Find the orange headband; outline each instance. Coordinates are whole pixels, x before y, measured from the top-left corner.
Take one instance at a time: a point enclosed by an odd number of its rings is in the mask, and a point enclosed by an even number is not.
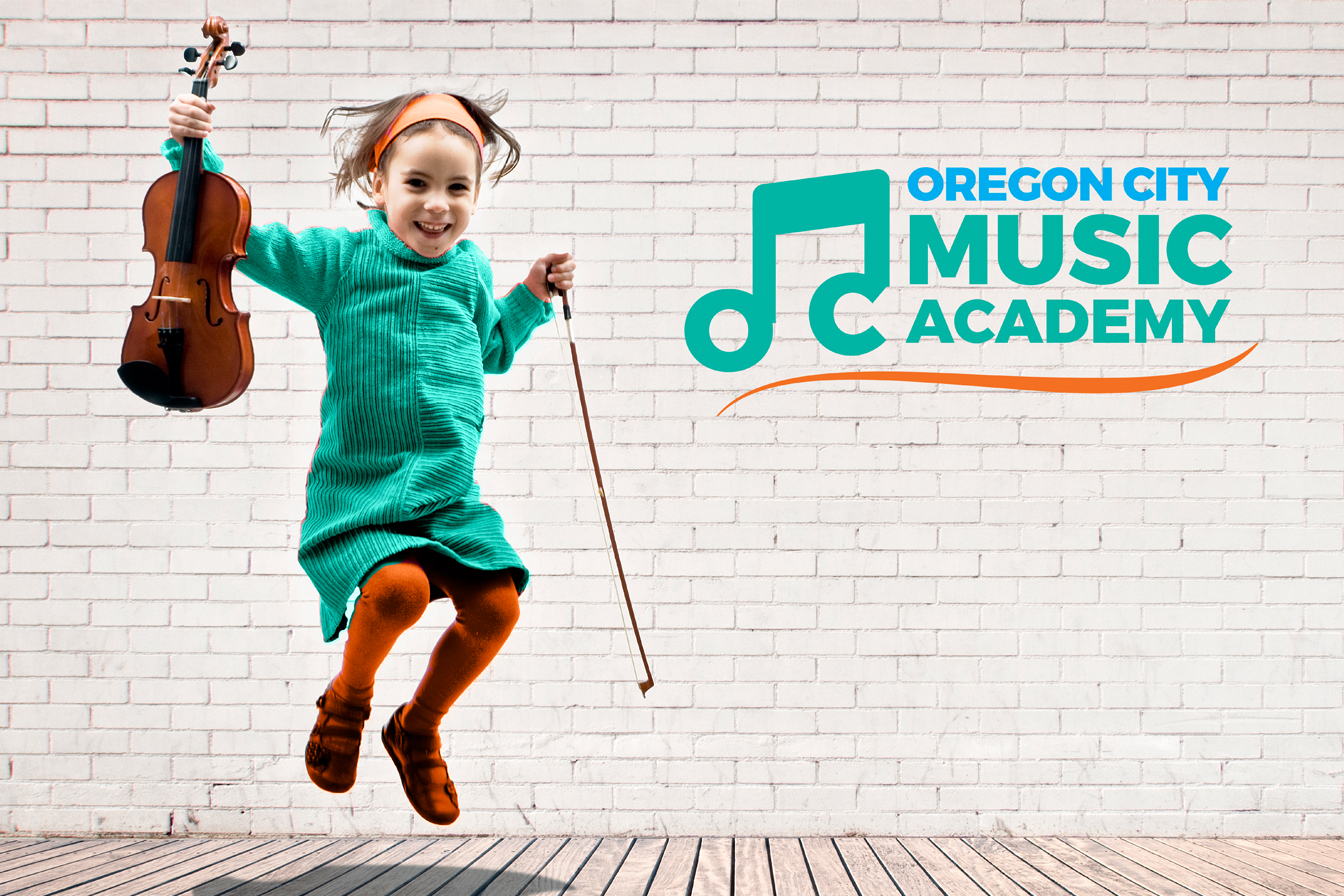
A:
[[[483,138],[481,129],[461,102],[452,96],[444,94],[426,94],[412,101],[405,107],[375,146],[369,171],[374,172],[377,168],[382,155],[389,144],[404,130],[412,124],[429,120],[445,120],[465,128],[475,140],[479,153],[483,155]]]

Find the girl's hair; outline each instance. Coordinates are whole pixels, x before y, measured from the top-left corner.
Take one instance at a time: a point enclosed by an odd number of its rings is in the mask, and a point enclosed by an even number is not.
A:
[[[334,116],[341,115],[348,119],[364,119],[346,130],[336,140],[333,153],[338,168],[334,173],[336,194],[356,187],[367,196],[372,194],[372,181],[369,166],[376,145],[406,106],[429,91],[419,90],[403,94],[383,102],[364,106],[344,106],[334,108],[326,115],[320,134],[326,135]],[[454,94],[478,125],[484,138],[484,160],[478,160],[477,179],[479,184],[482,171],[495,163],[503,143],[506,148],[502,165],[491,177],[495,184],[514,169],[520,160],[520,145],[515,137],[491,118],[507,102],[507,91],[501,91],[487,98],[474,100]],[[451,122],[435,119],[415,123],[402,131],[383,153],[379,162],[379,170],[385,173],[388,162],[400,142],[409,136],[440,126],[461,135],[474,145],[476,141],[465,128]]]

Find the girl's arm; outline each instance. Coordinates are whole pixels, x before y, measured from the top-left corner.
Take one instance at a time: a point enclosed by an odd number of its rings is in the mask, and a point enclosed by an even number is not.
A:
[[[486,373],[502,373],[508,370],[518,349],[527,342],[536,327],[552,318],[553,312],[544,285],[539,289],[532,284],[532,274],[505,296],[497,300],[493,299],[493,279],[488,262],[482,255],[479,259],[482,287],[482,294],[476,308],[475,320],[481,339],[483,366]],[[534,268],[541,264],[540,277],[546,277],[546,264],[564,265],[564,271],[551,276],[551,281],[562,288],[572,288],[573,262],[566,253],[540,258]]]
[[[251,228],[247,244],[247,257],[238,261],[236,269],[263,286],[315,312],[319,311],[334,292],[343,270],[342,257],[350,232],[311,227],[296,235],[279,222]],[[192,94],[182,94],[175,99],[169,110],[169,128],[172,136],[159,149],[175,170],[180,167],[182,156],[181,139],[203,138],[203,168],[218,173],[223,173],[223,162],[209,142],[208,135],[212,129],[211,113],[217,106]]]

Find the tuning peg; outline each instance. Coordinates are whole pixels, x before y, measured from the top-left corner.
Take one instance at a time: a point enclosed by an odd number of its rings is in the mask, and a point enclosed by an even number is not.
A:
[[[190,67],[183,67],[177,70],[177,71],[181,73],[191,74],[194,75],[196,70]]]
[[[246,47],[240,43],[242,42],[235,41],[229,46],[230,51],[236,56],[241,56],[245,54]]]
[[[184,50],[184,59],[189,62],[195,62],[200,56],[200,52],[194,47],[189,47]]]
[[[223,67],[227,70],[231,70],[237,66],[238,61],[235,55],[227,55],[223,61]]]

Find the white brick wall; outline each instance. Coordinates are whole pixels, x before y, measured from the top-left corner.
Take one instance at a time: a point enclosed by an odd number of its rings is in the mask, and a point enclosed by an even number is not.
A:
[[[431,0],[234,0],[227,13],[249,52],[216,90],[219,149],[252,196],[256,221],[358,226],[363,217],[326,185],[329,146],[316,129],[330,105],[383,98],[412,87],[512,93],[502,120],[522,138],[525,159],[472,224],[504,288],[542,251],[572,248],[582,261],[576,328],[627,570],[659,685],[643,700],[632,684],[554,331],[544,329],[493,389],[478,478],[535,573],[516,635],[447,721],[447,752],[466,807],[457,833],[1344,835],[1343,399],[1344,193],[1344,3],[1064,0]],[[294,559],[325,368],[311,316],[238,278],[259,358],[251,389],[232,406],[209,414],[163,416],[121,389],[114,373],[127,316],[151,277],[137,206],[164,164],[155,153],[183,45],[198,44],[203,0],[1,0],[0,217],[7,240],[0,270],[0,619],[0,832],[405,834],[432,830],[411,815],[375,729],[410,692],[450,608],[437,605],[384,666],[358,786],[341,798],[314,789],[300,763],[316,697],[340,656],[318,636],[315,594]],[[1155,208],[1168,219],[1200,206],[1233,222],[1224,253],[1235,275],[1219,287],[1151,289],[1151,299],[1231,299],[1216,345],[903,344],[922,299],[1143,297],[1135,288],[907,286],[907,215],[1020,212],[1030,235],[1056,204],[915,203],[903,185],[916,166],[1040,164],[1229,166],[1221,201]],[[893,286],[874,308],[841,302],[841,326],[876,324],[889,342],[861,360],[823,352],[806,325],[809,290],[862,257],[856,228],[779,238],[780,322],[767,360],[742,374],[697,366],[681,337],[686,310],[705,291],[750,283],[751,191],[759,183],[876,167],[893,175]],[[769,381],[825,369],[883,368],[1077,376],[1163,373],[1220,362],[1259,340],[1248,360],[1216,378],[1173,392],[1086,396],[887,384],[796,386],[760,394],[715,417],[731,397]]]

